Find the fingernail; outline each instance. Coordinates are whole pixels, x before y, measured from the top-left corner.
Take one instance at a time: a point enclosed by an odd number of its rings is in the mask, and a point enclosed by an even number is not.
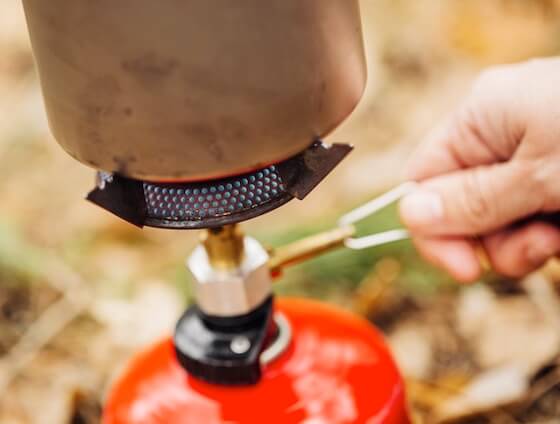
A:
[[[428,190],[420,189],[403,198],[400,205],[401,216],[406,224],[410,226],[422,226],[431,225],[439,222],[443,217],[443,203],[441,198],[438,193]]]

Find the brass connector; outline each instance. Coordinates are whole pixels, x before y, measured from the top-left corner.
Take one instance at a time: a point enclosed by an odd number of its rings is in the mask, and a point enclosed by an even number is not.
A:
[[[344,246],[344,241],[355,235],[355,227],[348,226],[317,234],[278,248],[270,252],[271,256],[268,262],[270,273],[274,276],[281,274],[283,268],[300,263],[318,256],[331,250]],[[215,269],[229,270],[239,268],[244,258],[244,235],[237,225],[208,229],[203,235],[202,241],[210,262]]]
[[[209,229],[203,233],[203,244],[211,264],[214,268],[226,270],[238,268],[242,263],[244,256],[244,236],[240,228],[236,225],[227,226]]]
[[[284,267],[297,264],[320,255],[329,251],[343,246],[345,241],[349,238],[355,235],[355,228],[351,226],[338,228],[333,230],[319,234],[311,236],[274,250],[269,261],[269,265],[272,275],[279,275]]]

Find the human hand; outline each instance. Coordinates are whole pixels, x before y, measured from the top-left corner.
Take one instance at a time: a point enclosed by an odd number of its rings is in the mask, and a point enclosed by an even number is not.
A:
[[[404,198],[399,205],[402,222],[410,229],[416,246],[428,260],[446,269],[457,279],[465,282],[475,280],[483,273],[476,253],[475,237],[479,237],[495,271],[510,276],[519,277],[537,268],[550,258],[560,252],[560,229],[550,224],[533,220],[521,225],[511,225],[522,219],[541,213],[560,211],[560,59],[541,59],[515,65],[492,68],[479,77],[466,100],[453,116],[436,129],[413,157],[408,168],[408,178],[420,182],[419,188]]]

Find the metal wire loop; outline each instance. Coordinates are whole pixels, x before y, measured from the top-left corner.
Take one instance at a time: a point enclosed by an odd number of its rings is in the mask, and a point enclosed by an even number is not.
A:
[[[338,223],[339,227],[345,227],[352,226],[402,198],[411,192],[417,187],[417,183],[413,182],[406,182],[348,213],[341,217]],[[404,229],[395,229],[358,238],[349,238],[345,240],[345,246],[350,249],[359,250],[377,246],[401,240],[408,239],[410,236],[408,231]]]

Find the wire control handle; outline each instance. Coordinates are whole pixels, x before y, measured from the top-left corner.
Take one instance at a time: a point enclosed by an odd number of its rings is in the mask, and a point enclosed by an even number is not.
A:
[[[410,192],[416,187],[416,183],[409,182],[403,184],[341,217],[337,228],[302,239],[274,250],[269,261],[270,272],[274,277],[282,273],[282,268],[299,263],[340,247],[345,247],[355,250],[365,249],[409,238],[409,232],[403,229],[396,229],[355,238],[356,231],[355,224],[398,200]]]
[[[311,236],[279,248],[273,252],[269,263],[269,267],[273,276],[280,274],[283,267],[293,265],[340,247],[344,247],[355,250],[360,250],[374,247],[410,238],[410,233],[402,227],[357,238],[355,225],[361,221],[371,216],[415,190],[419,184],[415,182],[406,182],[344,215],[339,219],[337,228],[329,231]],[[530,222],[541,221],[560,227],[560,212],[539,214],[518,221],[512,226],[522,226]],[[489,264],[488,256],[485,251],[483,246],[479,241],[478,248],[482,263]]]
[[[350,212],[341,217],[338,223],[340,228],[352,226],[372,215],[384,208],[397,201],[411,192],[417,187],[417,183],[413,182],[406,182]],[[350,237],[346,239],[344,244],[348,248],[356,250],[360,250],[410,238],[409,232],[404,229],[395,229],[358,238]]]

